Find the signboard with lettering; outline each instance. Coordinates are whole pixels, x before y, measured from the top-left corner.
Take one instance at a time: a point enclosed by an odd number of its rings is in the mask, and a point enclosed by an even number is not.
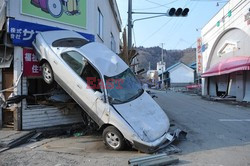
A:
[[[197,74],[199,74],[199,76],[202,72],[202,67],[203,69],[202,64],[202,38],[198,38],[197,41],[197,53],[196,54],[197,58],[196,56],[197,64]]]
[[[21,8],[21,12],[22,14],[31,16],[43,19],[50,20],[54,22],[57,22],[65,24],[71,25],[82,28],[86,28],[86,18],[87,20],[86,13],[87,4],[86,0],[21,0],[22,3]]]
[[[48,31],[57,30],[64,30],[56,27],[47,26],[45,25],[32,23],[18,20],[13,19],[9,19],[8,22],[8,32],[12,41],[12,44],[16,46],[27,47],[32,47],[32,42],[34,41],[35,37],[38,32]],[[95,41],[95,36],[91,34],[84,33],[78,32],[80,34],[84,37],[90,41]]]
[[[23,75],[26,77],[40,77],[42,75],[42,71],[41,66],[40,66],[37,58],[35,54],[34,55],[34,51],[35,50],[31,49],[24,48],[23,51]]]

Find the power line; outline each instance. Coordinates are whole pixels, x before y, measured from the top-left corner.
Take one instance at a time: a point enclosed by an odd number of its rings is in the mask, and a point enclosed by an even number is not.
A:
[[[165,4],[161,4],[154,2],[150,0],[144,0],[146,1],[153,4],[158,5],[158,7],[163,7],[170,8],[167,6],[165,6],[176,2],[179,0],[174,0]]]
[[[170,19],[165,23],[158,29],[154,32],[141,43],[143,44],[144,43],[153,36],[157,33],[169,23],[172,19],[173,18]]]

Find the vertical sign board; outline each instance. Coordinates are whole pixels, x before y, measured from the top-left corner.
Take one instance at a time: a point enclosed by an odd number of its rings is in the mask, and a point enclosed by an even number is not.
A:
[[[197,41],[197,50],[196,55],[197,57],[196,56],[197,64],[197,73],[199,76],[202,72],[202,38],[198,38]]]
[[[41,66],[40,66],[37,58],[33,50],[34,49],[23,48],[23,67],[24,65],[23,73],[25,77],[40,77],[42,74]]]
[[[81,28],[86,28],[86,19],[87,11],[86,13],[87,4],[86,0],[21,0],[22,4],[21,5],[21,13],[25,15],[31,16],[43,19],[53,21],[51,22],[56,22],[74,26]]]

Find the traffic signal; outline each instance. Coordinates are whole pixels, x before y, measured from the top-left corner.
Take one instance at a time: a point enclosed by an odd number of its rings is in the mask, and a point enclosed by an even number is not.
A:
[[[180,16],[184,17],[188,15],[189,11],[189,9],[187,8],[181,9],[183,8],[174,9],[176,8],[171,8],[167,11],[167,15],[170,16],[175,16],[179,17]]]

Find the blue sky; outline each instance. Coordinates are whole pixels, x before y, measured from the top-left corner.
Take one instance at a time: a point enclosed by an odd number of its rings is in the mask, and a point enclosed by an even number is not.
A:
[[[186,7],[190,9],[189,15],[186,17],[162,17],[144,20],[136,21],[134,25],[134,34],[133,39],[136,46],[142,46],[147,47],[160,46],[160,43],[164,43],[164,49],[183,49],[187,48],[191,46],[196,48],[196,41],[200,34],[200,29],[226,4],[226,0],[133,0],[133,12],[166,12],[169,8],[174,7],[178,8],[179,7]],[[123,25],[124,28],[127,24],[127,14],[128,0],[117,0]],[[153,15],[143,15],[133,14],[133,20],[140,18],[147,17]],[[217,1],[220,4],[217,7]]]

